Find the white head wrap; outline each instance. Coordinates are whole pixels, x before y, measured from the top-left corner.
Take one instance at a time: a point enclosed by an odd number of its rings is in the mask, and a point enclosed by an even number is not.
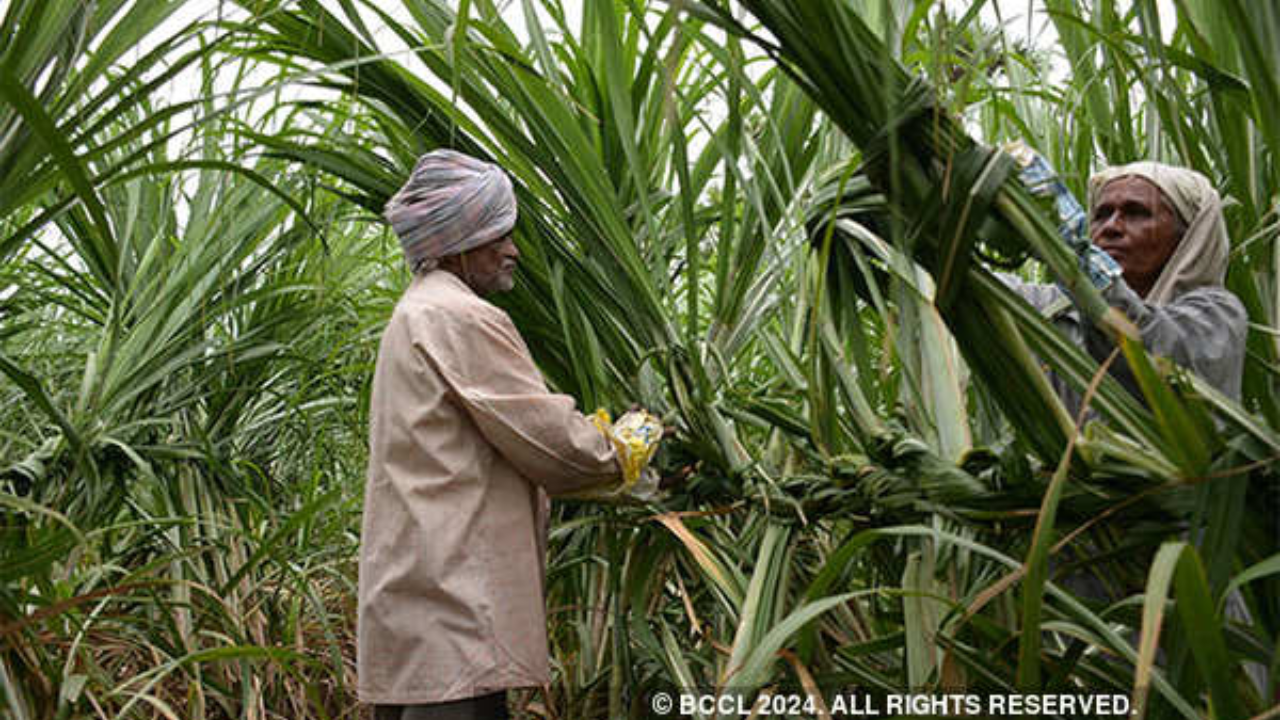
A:
[[[383,215],[394,228],[410,266],[417,269],[434,267],[440,258],[458,254],[502,238],[513,230],[517,216],[517,204],[510,179],[500,167],[452,150],[441,149],[420,156],[408,181],[388,202]]]
[[[1105,184],[1122,177],[1135,176],[1149,181],[1159,189],[1186,226],[1185,232],[1145,299],[1149,304],[1163,304],[1196,287],[1224,285],[1230,247],[1220,196],[1205,176],[1193,170],[1147,161],[1105,169],[1091,177],[1089,183],[1090,208],[1095,207]]]

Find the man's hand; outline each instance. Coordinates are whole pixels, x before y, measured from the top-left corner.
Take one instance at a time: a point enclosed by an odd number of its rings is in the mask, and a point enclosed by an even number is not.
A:
[[[1094,287],[1101,291],[1110,286],[1122,273],[1122,269],[1114,259],[1091,242],[1088,235],[1088,220],[1084,209],[1061,180],[1046,159],[1021,140],[1004,145],[1004,151],[1014,159],[1020,169],[1019,178],[1034,197],[1051,199],[1059,221],[1058,231],[1060,236],[1079,258],[1080,267],[1086,273]]]
[[[663,433],[663,426],[660,419],[644,410],[630,410],[613,423],[607,411],[599,409],[591,418],[597,428],[613,445],[623,477],[623,483],[617,492],[626,493],[641,480],[641,475],[656,452]]]

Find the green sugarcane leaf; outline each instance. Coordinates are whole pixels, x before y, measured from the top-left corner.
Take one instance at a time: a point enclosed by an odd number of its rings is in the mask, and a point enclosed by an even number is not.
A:
[[[1225,720],[1245,719],[1251,715],[1246,709],[1235,681],[1238,663],[1232,661],[1223,637],[1206,576],[1198,555],[1192,548],[1184,544],[1174,544],[1179,558],[1174,581],[1177,594],[1177,606],[1182,628],[1186,634],[1195,662],[1208,686],[1215,717]]]
[[[1201,477],[1207,473],[1212,458],[1213,448],[1209,440],[1214,437],[1211,423],[1202,409],[1182,399],[1166,382],[1149,359],[1141,343],[1126,338],[1121,341],[1121,347],[1144,395],[1153,410],[1164,441],[1163,448],[1178,465],[1186,478]]]
[[[1249,567],[1232,578],[1224,590],[1218,604],[1218,612],[1221,613],[1224,609],[1227,598],[1233,595],[1242,587],[1263,578],[1280,574],[1280,554],[1272,556]]]
[[[38,99],[15,77],[7,64],[0,64],[0,95],[16,109],[53,156],[79,199],[90,215],[96,242],[89,246],[90,252],[86,258],[105,285],[113,285],[116,279],[118,256],[113,233],[100,199],[84,165],[58,128],[54,120],[42,107]]]

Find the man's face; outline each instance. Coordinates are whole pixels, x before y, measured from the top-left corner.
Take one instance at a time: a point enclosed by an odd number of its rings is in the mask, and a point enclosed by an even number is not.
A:
[[[514,285],[514,271],[520,254],[510,234],[500,239],[462,254],[458,263],[461,270],[461,277],[476,293],[483,296],[498,292],[510,291]]]
[[[1185,229],[1183,224],[1157,186],[1142,177],[1126,176],[1111,181],[1104,186],[1092,212],[1090,230],[1093,242],[1118,262],[1122,269],[1125,281],[1140,295],[1145,297],[1178,244]]]

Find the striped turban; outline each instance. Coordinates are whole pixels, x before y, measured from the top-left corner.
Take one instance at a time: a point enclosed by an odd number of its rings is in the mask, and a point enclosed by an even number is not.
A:
[[[458,254],[503,238],[513,230],[517,216],[517,205],[511,181],[505,172],[497,166],[452,150],[442,149],[429,152],[419,158],[408,181],[387,203],[383,214],[399,238],[408,263],[415,271],[433,269],[440,258]]]

